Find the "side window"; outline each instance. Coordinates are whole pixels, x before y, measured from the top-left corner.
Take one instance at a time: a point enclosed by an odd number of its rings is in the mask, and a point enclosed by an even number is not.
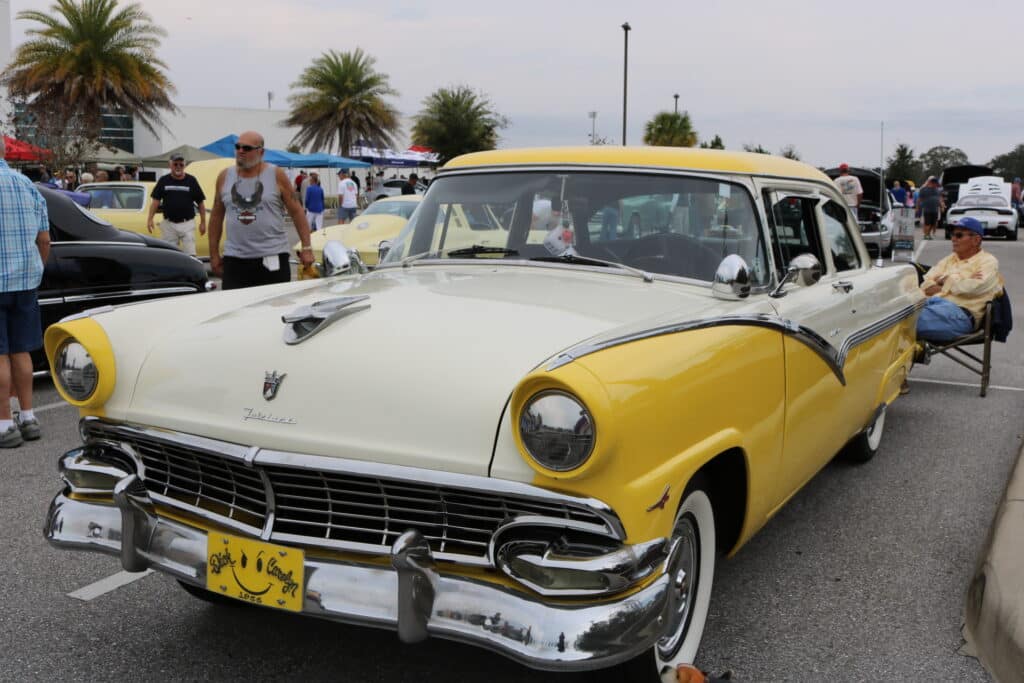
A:
[[[833,200],[828,200],[822,207],[823,220],[826,236],[835,266],[837,271],[842,271],[858,269],[861,265],[860,258],[850,233],[847,219],[848,211]]]
[[[772,198],[771,225],[777,255],[781,260],[779,267],[784,270],[793,258],[801,254],[809,253],[815,256],[823,264],[825,263],[823,250],[821,246],[815,218],[816,198],[793,195],[774,194]]]

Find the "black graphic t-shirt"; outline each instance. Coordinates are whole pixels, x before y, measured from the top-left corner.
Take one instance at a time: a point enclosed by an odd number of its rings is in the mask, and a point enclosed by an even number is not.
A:
[[[195,177],[186,173],[181,180],[174,178],[172,174],[166,174],[159,179],[151,194],[152,199],[161,201],[161,207],[165,218],[173,222],[182,222],[194,218],[196,205],[201,202],[205,201],[205,195]]]

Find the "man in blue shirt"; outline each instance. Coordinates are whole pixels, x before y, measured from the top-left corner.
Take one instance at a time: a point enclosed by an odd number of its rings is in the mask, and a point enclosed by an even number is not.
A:
[[[312,172],[310,175],[303,199],[303,204],[306,208],[306,215],[312,232],[314,232],[323,227],[324,201],[325,203],[324,193],[320,182],[318,173]]]
[[[899,207],[906,206],[907,190],[902,186],[898,180],[893,180],[893,187],[891,193],[896,204]]]
[[[30,352],[42,346],[42,333],[37,291],[49,251],[48,215],[45,200],[27,177],[10,169],[2,158],[7,151],[0,137],[0,448],[14,448],[29,440],[40,439],[40,428],[32,408],[32,364]],[[13,418],[8,397],[12,395],[12,388],[19,401],[21,411],[16,422]]]

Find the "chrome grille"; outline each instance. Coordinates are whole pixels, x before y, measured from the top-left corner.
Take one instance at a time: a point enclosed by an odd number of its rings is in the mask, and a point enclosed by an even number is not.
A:
[[[280,467],[266,466],[275,497],[274,533],[318,539],[390,547],[400,534],[409,529],[416,529],[427,539],[435,553],[485,557],[493,534],[503,522],[523,514],[603,524],[599,516],[583,508],[479,491],[468,491],[419,483],[329,472],[314,472]]]
[[[249,450],[234,444],[222,444],[236,454],[230,457],[213,449],[212,441],[198,440],[207,446],[202,448],[174,434],[108,424],[93,419],[83,423],[84,436],[120,445],[142,464],[140,476],[152,497],[168,505],[199,513],[206,518],[245,526],[276,541],[371,553],[386,553],[400,534],[414,528],[425,537],[439,559],[469,559],[479,564],[486,560],[491,537],[503,523],[521,514],[594,525],[595,532],[616,535],[606,518],[583,503],[568,502],[558,497],[529,496],[492,491],[493,481],[478,477],[478,488],[432,484],[414,478],[384,477],[363,473],[261,463],[257,454],[248,462],[237,454]],[[309,456],[315,461],[327,461],[333,469],[338,460]]]

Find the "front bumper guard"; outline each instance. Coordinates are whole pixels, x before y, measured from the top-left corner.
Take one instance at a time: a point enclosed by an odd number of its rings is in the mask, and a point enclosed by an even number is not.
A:
[[[436,568],[428,545],[417,531],[408,531],[393,543],[390,567],[348,560],[306,559],[303,614],[361,625],[395,629],[404,642],[418,642],[431,635],[488,648],[533,668],[563,671],[577,671],[608,667],[643,653],[661,637],[670,588],[668,576],[660,575],[645,587],[628,595],[583,603],[576,601],[546,602],[542,596],[468,577],[444,573]],[[143,485],[134,474],[117,481],[113,503],[74,499],[63,493],[54,497],[43,532],[49,543],[61,548],[93,551],[119,556],[125,570],[135,572],[151,568],[203,589],[206,585],[207,535],[205,531],[157,515]]]

